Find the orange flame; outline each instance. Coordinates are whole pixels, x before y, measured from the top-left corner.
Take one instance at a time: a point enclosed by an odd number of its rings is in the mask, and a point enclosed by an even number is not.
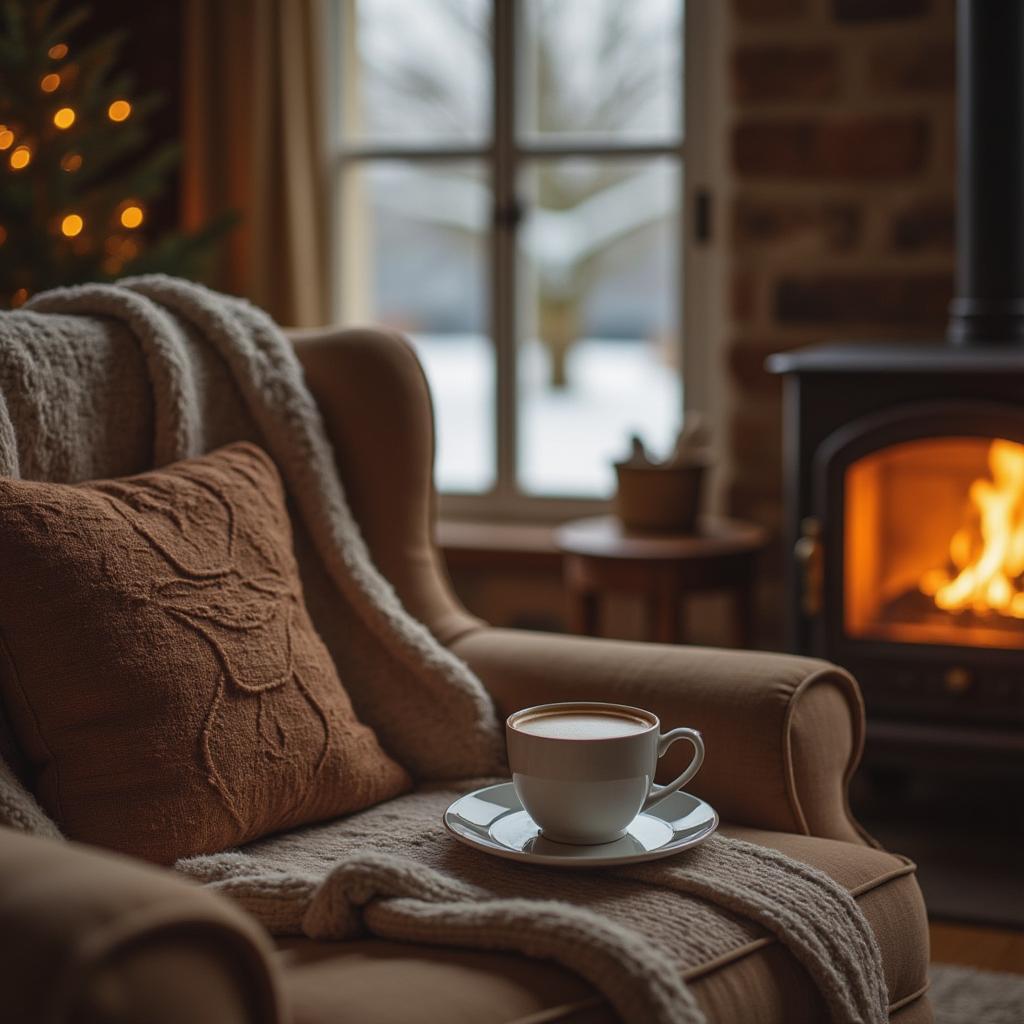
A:
[[[979,478],[970,485],[969,494],[972,510],[970,520],[953,534],[949,547],[950,560],[957,571],[955,577],[943,569],[930,570],[920,580],[921,591],[932,597],[937,608],[952,612],[971,610],[978,614],[993,613],[1024,620],[1024,445],[997,438],[989,447],[988,462],[991,479]]]

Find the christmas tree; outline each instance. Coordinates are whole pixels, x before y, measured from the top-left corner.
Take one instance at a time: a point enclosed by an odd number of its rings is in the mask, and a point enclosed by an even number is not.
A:
[[[76,48],[73,33],[89,16],[87,7],[60,14],[56,0],[4,0],[0,12],[0,306],[18,307],[34,292],[59,285],[106,280],[133,273],[164,272],[189,277],[201,276],[215,239],[230,225],[226,217],[197,233],[154,236],[147,221],[147,205],[163,192],[179,157],[176,144],[150,146],[145,125],[147,115],[159,104],[159,97],[133,98],[131,77],[115,70],[124,34],[109,34]]]

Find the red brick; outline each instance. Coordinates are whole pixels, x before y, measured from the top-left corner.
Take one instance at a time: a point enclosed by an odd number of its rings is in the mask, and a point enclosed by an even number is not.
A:
[[[868,116],[824,120],[810,118],[749,120],[737,126],[733,134],[733,161],[736,171],[743,176],[768,178],[877,180],[914,176],[923,170],[928,154],[929,127],[925,118],[917,116]]]
[[[737,100],[753,103],[785,99],[822,100],[835,97],[839,91],[839,63],[837,50],[826,47],[767,46],[742,48],[733,55],[732,70],[734,95]]]
[[[898,42],[880,46],[871,53],[868,64],[868,81],[872,90],[879,93],[912,94],[954,94],[956,84],[955,46],[952,40]]]
[[[782,499],[781,466],[778,473],[779,479],[773,486],[767,482],[755,484],[750,481],[744,471],[742,462],[734,462],[733,477],[728,489],[727,502],[730,514],[754,521],[773,530],[778,530],[782,521]]]
[[[792,324],[853,325],[919,325],[938,328],[946,321],[953,283],[949,275],[932,273],[912,276],[876,273],[864,275],[840,274],[785,278],[776,286],[775,313],[780,322]]]
[[[752,480],[749,473],[744,472],[743,467],[745,462],[742,443],[734,437],[734,478],[729,490],[730,504],[733,510],[748,514],[752,509],[757,508],[758,513],[750,517],[760,520],[765,506],[769,506],[779,501],[782,489],[781,482],[782,471],[780,458],[776,464],[779,479],[773,482],[767,479],[760,481]],[[781,448],[781,426],[779,446]]]
[[[955,243],[955,205],[952,198],[922,200],[912,204],[897,212],[893,217],[890,229],[890,238],[893,248],[904,251],[940,250],[951,251]]]
[[[729,444],[734,466],[734,493],[742,493],[747,503],[751,504],[765,498],[774,499],[782,489],[782,417],[780,412],[773,432],[766,435],[762,426],[762,437],[758,438],[742,424],[730,423]]]
[[[787,346],[778,344],[765,347],[755,344],[738,344],[731,347],[726,358],[729,369],[729,377],[744,402],[752,400],[777,402],[782,391],[781,378],[776,374],[770,374],[765,368],[765,361],[772,352],[777,352]]]
[[[885,21],[915,17],[927,13],[930,7],[930,0],[833,0],[833,11],[835,19],[842,22],[858,22]]]
[[[757,281],[754,274],[749,271],[741,270],[734,273],[732,277],[730,306],[734,321],[743,322],[752,319],[756,311],[757,299]]]
[[[790,19],[797,17],[805,11],[805,0],[734,0],[733,6],[736,16],[740,19],[750,21],[763,21],[783,18]]]
[[[798,202],[741,197],[734,204],[732,223],[734,247],[767,246],[805,253],[818,253],[850,250],[860,239],[863,219],[861,207],[857,203],[840,201]]]
[[[770,393],[752,393],[743,391],[743,400],[737,403],[729,419],[729,430],[734,449],[744,453],[744,458],[751,467],[751,473],[758,479],[774,480],[776,475],[772,464],[780,458],[782,441],[781,432],[782,413],[781,390]]]
[[[765,362],[770,355],[789,347],[785,343],[760,340],[734,341],[728,348],[727,360],[730,376],[744,395],[756,391],[759,400],[769,398],[777,403],[781,392],[781,378],[777,375],[768,373],[765,369]]]

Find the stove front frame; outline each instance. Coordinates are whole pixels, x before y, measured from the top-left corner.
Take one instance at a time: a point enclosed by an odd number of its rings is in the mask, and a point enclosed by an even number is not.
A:
[[[858,460],[897,444],[950,437],[1004,438],[1024,445],[1024,408],[1000,402],[952,400],[907,402],[854,419],[823,438],[812,459],[813,518],[819,526],[822,564],[820,600],[810,602],[821,610],[809,622],[809,651],[852,670],[861,682],[870,713],[890,717],[959,723],[1024,726],[1024,650],[967,645],[896,642],[850,636],[844,631],[845,601],[846,470]],[[814,584],[804,574],[800,589]]]

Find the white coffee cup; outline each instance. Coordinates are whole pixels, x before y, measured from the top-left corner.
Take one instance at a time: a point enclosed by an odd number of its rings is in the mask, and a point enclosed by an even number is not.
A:
[[[624,705],[592,702],[572,702],[536,706],[515,712],[506,721],[507,752],[515,789],[523,806],[548,840],[579,845],[595,845],[620,839],[636,816],[683,787],[698,771],[704,759],[704,746],[700,733],[690,728],[677,728],[661,735],[659,717],[648,711]],[[696,753],[686,770],[666,786],[654,784],[657,760],[679,739],[689,740]]]

